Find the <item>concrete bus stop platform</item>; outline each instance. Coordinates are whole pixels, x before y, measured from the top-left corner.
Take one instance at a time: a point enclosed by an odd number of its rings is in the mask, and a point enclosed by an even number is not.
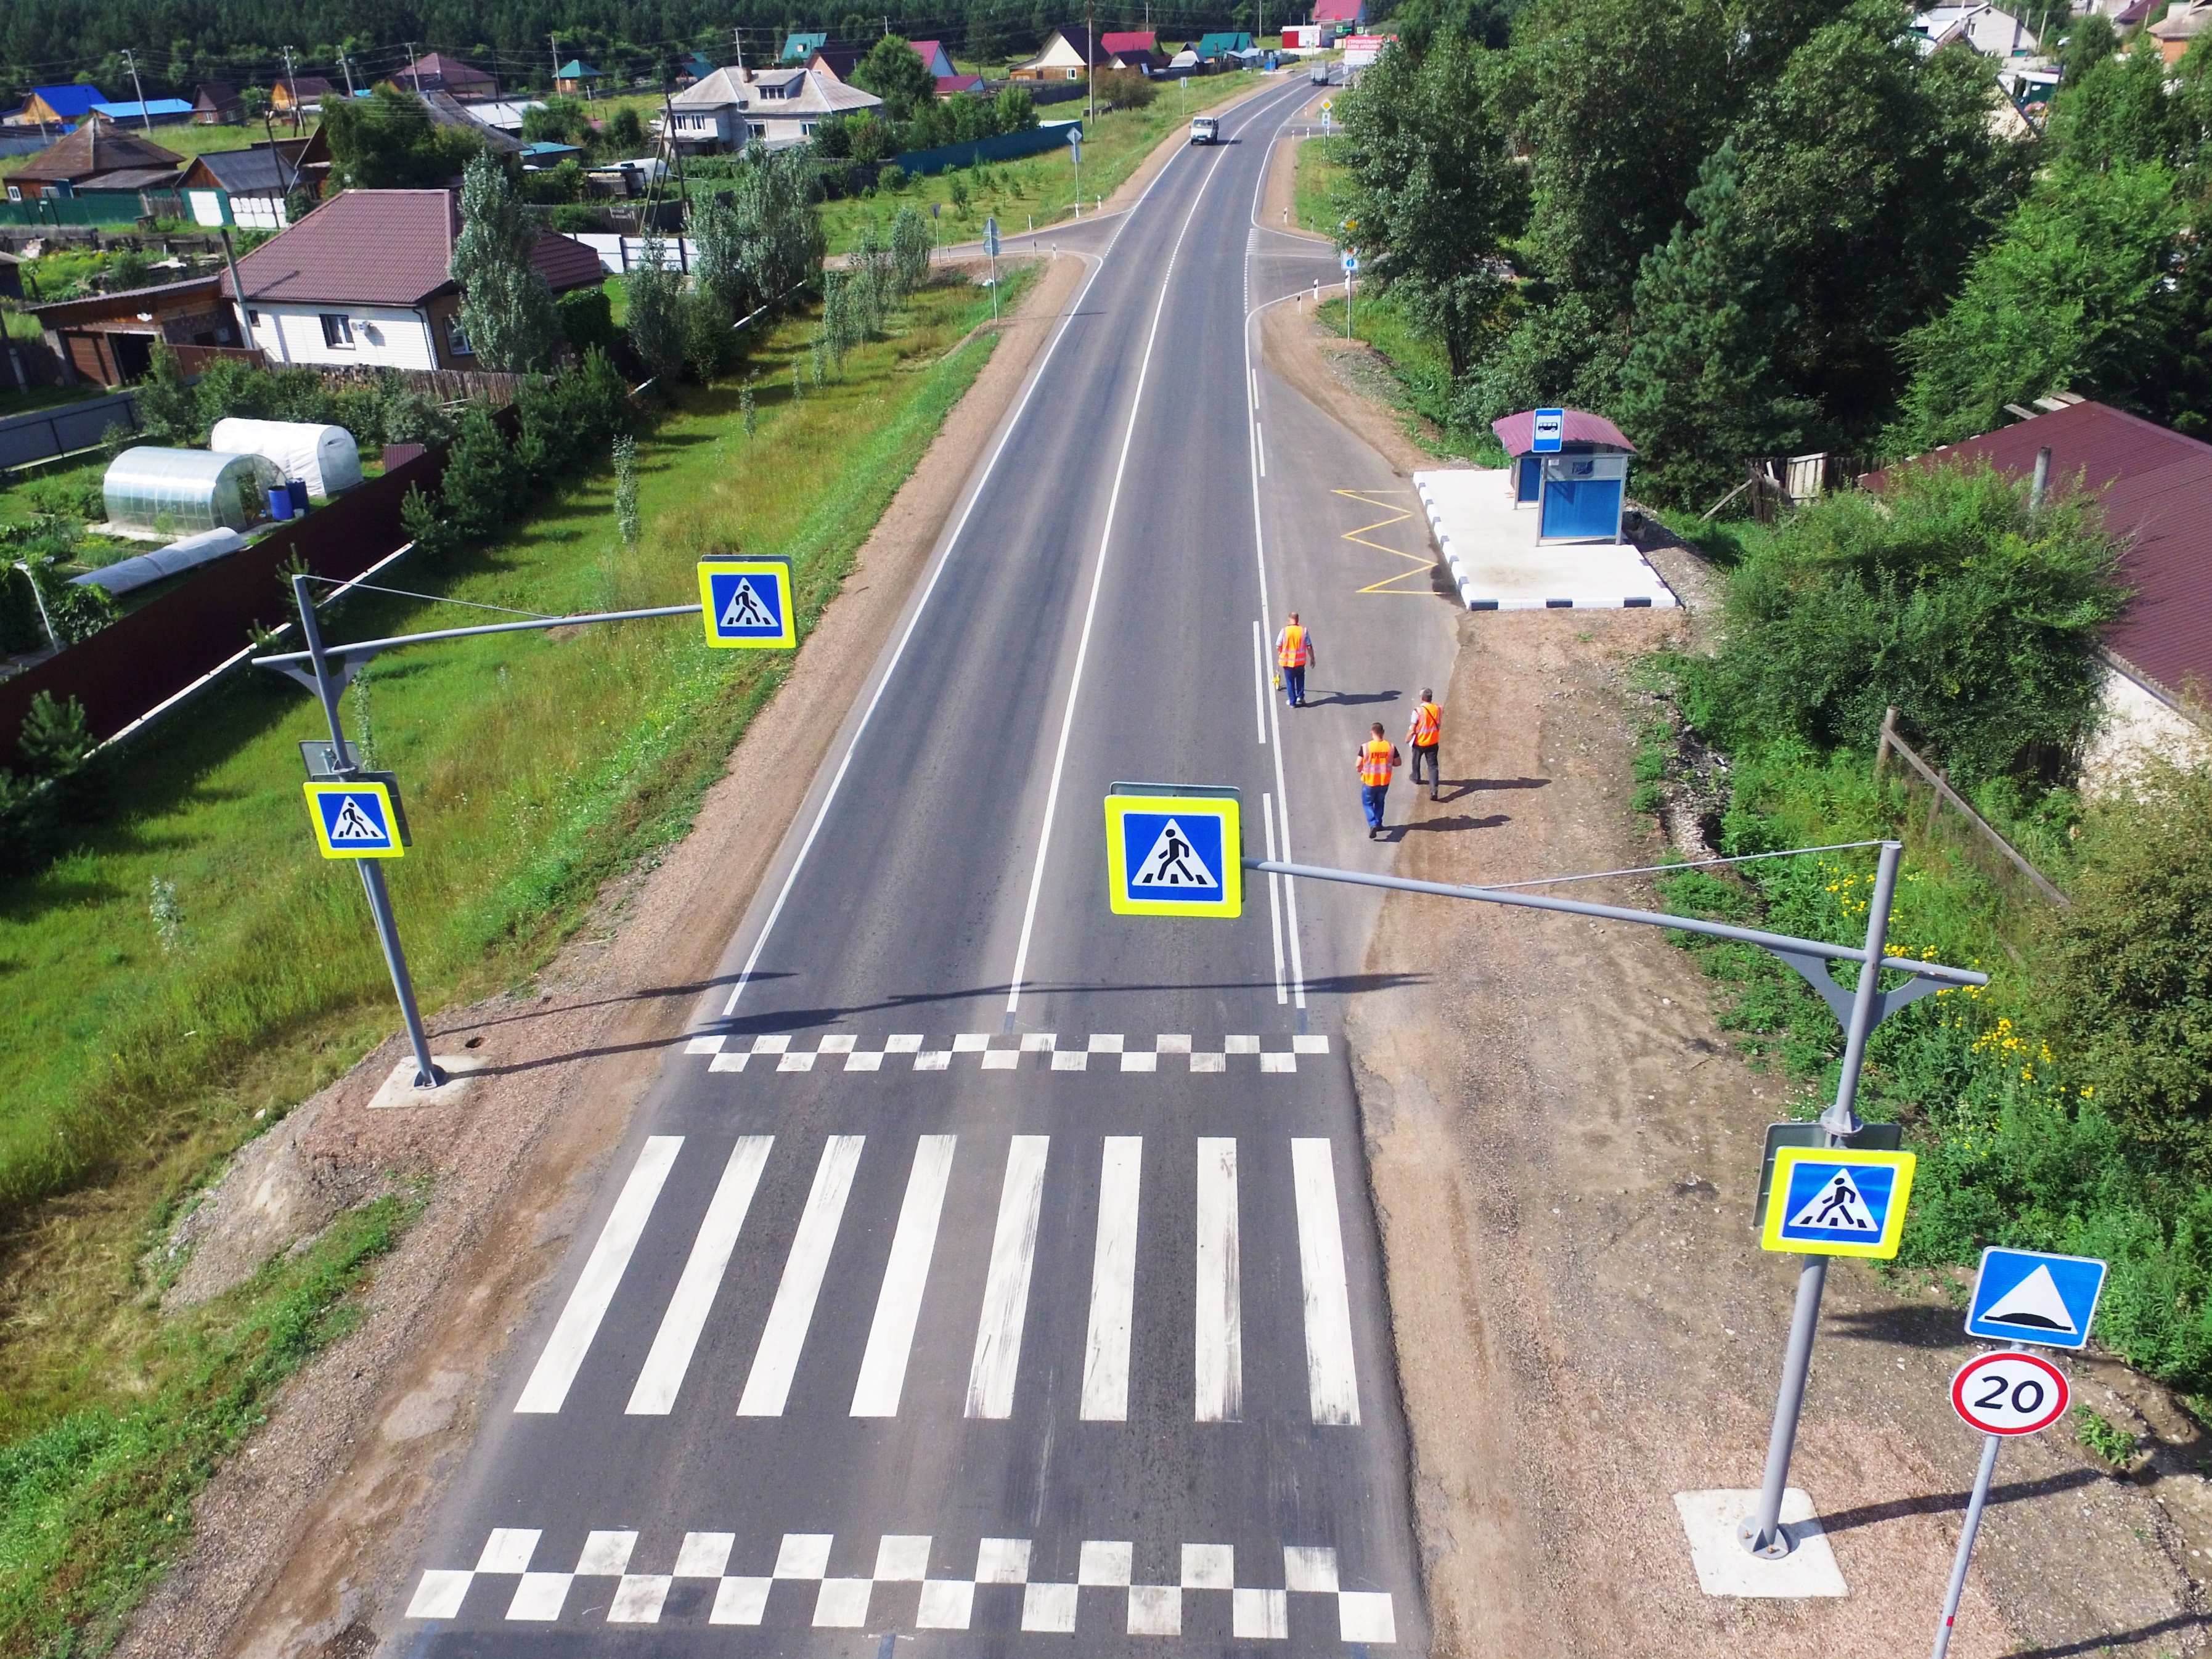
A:
[[[1495,469],[1456,469],[1414,473],[1413,483],[1463,601],[1471,611],[1561,608],[1674,608],[1679,601],[1634,546],[1602,541],[1559,541],[1538,544],[1538,511],[1533,504],[1515,507],[1510,471]]]

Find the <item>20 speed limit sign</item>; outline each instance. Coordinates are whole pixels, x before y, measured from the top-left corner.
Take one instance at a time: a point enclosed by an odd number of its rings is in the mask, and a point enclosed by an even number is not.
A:
[[[2040,1356],[2018,1352],[2001,1352],[1981,1355],[1959,1368],[1952,1386],[1952,1401],[1959,1415],[1972,1427],[1993,1435],[2013,1436],[2037,1432],[2055,1422],[2067,1411],[2069,1388],[2063,1372]]]

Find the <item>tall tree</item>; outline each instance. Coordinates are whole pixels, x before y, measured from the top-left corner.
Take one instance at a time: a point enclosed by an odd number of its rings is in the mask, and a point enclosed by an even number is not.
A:
[[[460,129],[434,126],[422,101],[408,92],[380,85],[367,100],[331,100],[322,116],[331,153],[333,184],[344,188],[444,187],[483,147],[477,138]]]
[[[1455,374],[1466,372],[1494,325],[1510,287],[1504,249],[1524,223],[1528,198],[1523,172],[1510,155],[1490,83],[1490,55],[1448,33],[1419,54],[1401,49],[1385,53],[1356,90],[1344,96],[1345,140],[1340,153],[1352,180],[1342,201],[1355,227],[1340,239],[1362,249],[1367,270],[1402,303],[1413,319],[1443,339]]]
[[[887,34],[878,40],[852,72],[852,83],[884,99],[885,118],[895,122],[911,119],[916,109],[934,102],[937,84],[929,67],[903,37]]]
[[[462,224],[451,258],[450,273],[462,292],[461,322],[480,365],[498,371],[532,371],[545,368],[561,337],[553,297],[546,282],[532,264],[531,253],[538,231],[525,215],[506,169],[489,155],[481,152],[467,163],[460,198]]]

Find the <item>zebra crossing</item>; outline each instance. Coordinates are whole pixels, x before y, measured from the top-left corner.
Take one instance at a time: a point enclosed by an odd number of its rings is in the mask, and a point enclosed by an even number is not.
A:
[[[633,1572],[637,1529],[591,1530],[571,1571],[535,1567],[542,1528],[493,1528],[473,1568],[424,1570],[404,1616],[423,1621],[460,1618],[477,1580],[492,1579],[507,1596],[501,1618],[509,1622],[554,1623],[565,1616],[578,1580],[613,1581],[594,1586],[607,1624],[660,1624],[675,1594],[709,1626],[795,1625],[811,1598],[811,1626],[832,1630],[903,1625],[925,1632],[1014,1627],[1027,1633],[1074,1634],[1089,1589],[1094,1613],[1119,1603],[1123,1630],[1131,1636],[1183,1636],[1187,1604],[1202,1624],[1217,1627],[1226,1612],[1229,1635],[1238,1640],[1288,1640],[1291,1596],[1331,1603],[1340,1641],[1389,1645],[1396,1641],[1394,1600],[1389,1591],[1343,1588],[1334,1547],[1284,1545],[1280,1586],[1239,1584],[1236,1549],[1228,1544],[1181,1544],[1171,1583],[1137,1582],[1133,1541],[1083,1540],[1072,1583],[1034,1577],[1032,1540],[984,1536],[976,1542],[973,1572],[931,1573],[936,1539],[927,1534],[881,1534],[868,1572],[834,1576],[830,1570],[836,1534],[784,1533],[768,1574],[731,1573],[736,1533],[685,1531],[668,1572]],[[899,1589],[917,1585],[909,1601]]]
[[[880,1072],[887,1066],[919,1072],[950,1072],[956,1060],[973,1056],[979,1070],[1076,1072],[1097,1071],[1140,1074],[1175,1069],[1194,1074],[1228,1073],[1251,1060],[1261,1074],[1295,1073],[1300,1057],[1328,1054],[1331,1042],[1326,1035],[1294,1035],[1288,1048],[1268,1048],[1256,1034],[1226,1034],[1218,1048],[1199,1048],[1188,1033],[1163,1033],[1133,1041],[1126,1033],[1090,1033],[1077,1047],[1061,1048],[1057,1032],[1031,1032],[1000,1038],[989,1032],[953,1034],[950,1048],[932,1048],[927,1033],[892,1033],[883,1038],[881,1048],[863,1048],[858,1036],[825,1033],[813,1048],[793,1048],[790,1034],[694,1036],[686,1041],[686,1054],[708,1056],[710,1073],[757,1070],[794,1073],[838,1069],[849,1073]]]
[[[906,1179],[848,1407],[853,1419],[893,1418],[900,1413],[926,1292],[942,1256],[939,1239],[948,1192],[958,1159],[1002,1156],[988,1253],[962,1409],[968,1419],[1006,1420],[1015,1412],[1048,1166],[1081,1158],[1080,1179],[1096,1178],[1097,1212],[1079,1411],[1083,1421],[1118,1422],[1128,1419],[1139,1238],[1145,1210],[1143,1136],[1111,1134],[1092,1141],[1017,1133],[998,1147],[980,1137],[935,1133],[903,1139],[844,1133],[823,1139],[796,1225],[787,1239],[761,1239],[759,1248],[784,1250],[781,1273],[734,1410],[738,1418],[784,1416],[865,1158],[907,1157]],[[1296,1218],[1308,1406],[1316,1425],[1356,1426],[1361,1419],[1334,1143],[1323,1137],[1290,1137],[1290,1190],[1246,1192],[1235,1137],[1196,1137],[1193,1420],[1208,1424],[1243,1420],[1244,1361],[1240,1222],[1244,1204],[1288,1205]],[[676,1408],[778,1142],[775,1134],[744,1134],[731,1147],[628,1397],[627,1415],[665,1416]],[[624,1281],[686,1141],[681,1134],[651,1135],[638,1153],[514,1407],[519,1415],[560,1413]],[[808,1147],[794,1144],[783,1156],[804,1158]]]

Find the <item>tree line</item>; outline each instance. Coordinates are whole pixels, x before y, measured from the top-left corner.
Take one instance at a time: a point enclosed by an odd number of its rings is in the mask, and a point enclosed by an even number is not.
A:
[[[2005,113],[1994,64],[1961,44],[1929,52],[1900,0],[1759,0],[1726,9],[1683,0],[1545,0],[1513,17],[1468,0],[1422,3],[1406,39],[1342,99],[1345,232],[1379,286],[1442,342],[1455,378],[1459,418],[1476,428],[1511,410],[1563,403],[1612,415],[1644,451],[1640,489],[1662,502],[1703,506],[1741,477],[1744,457],[1823,449],[1860,454],[1909,453],[2002,422],[2003,405],[2070,387],[2189,428],[2203,399],[2206,297],[2193,227],[2211,177],[2198,157],[2212,131],[2206,51],[2194,50],[2170,76],[2152,43],[2124,53],[2103,19],[2082,19],[2067,43],[2065,81],[2042,129]]]

